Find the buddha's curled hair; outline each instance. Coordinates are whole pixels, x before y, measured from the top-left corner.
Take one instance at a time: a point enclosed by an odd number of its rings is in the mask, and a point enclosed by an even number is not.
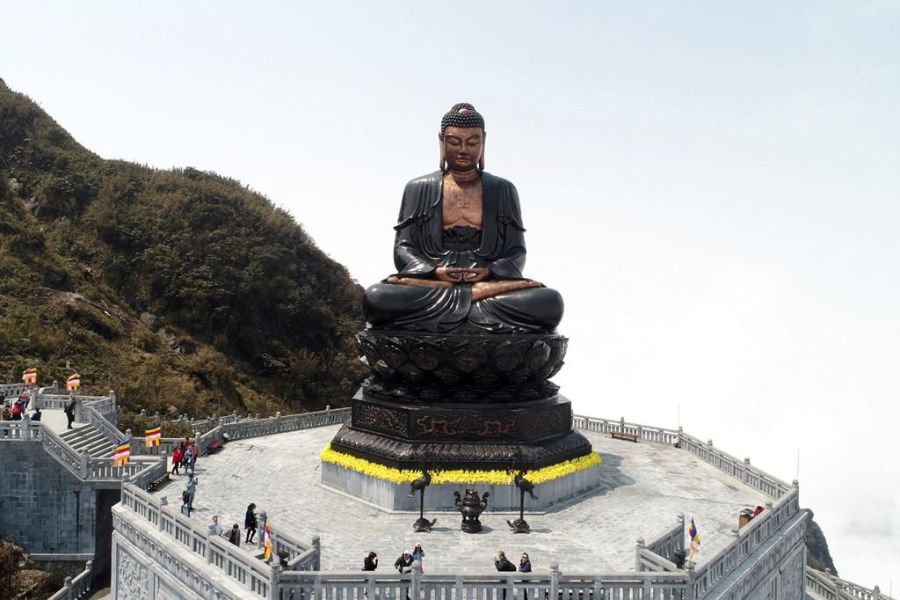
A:
[[[442,117],[441,124],[441,134],[442,136],[447,127],[479,127],[483,130],[485,126],[483,116],[469,103],[457,103]]]

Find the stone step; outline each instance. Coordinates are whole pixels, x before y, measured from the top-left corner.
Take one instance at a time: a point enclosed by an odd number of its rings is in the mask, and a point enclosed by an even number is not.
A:
[[[88,454],[93,457],[103,457],[110,456],[114,448],[107,440],[103,439],[104,440],[99,440],[87,448]]]
[[[103,441],[108,442],[103,434],[94,429],[94,430],[84,435],[79,436],[75,438],[71,438],[67,441],[72,448],[79,451],[94,444],[98,441]]]

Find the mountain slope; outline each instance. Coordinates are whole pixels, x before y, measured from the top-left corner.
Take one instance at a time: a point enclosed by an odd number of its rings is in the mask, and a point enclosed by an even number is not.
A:
[[[23,368],[37,366],[42,384],[79,370],[88,392],[116,389],[126,410],[182,412],[204,416],[217,410],[266,413],[318,408],[346,403],[364,373],[352,337],[363,325],[360,310],[361,289],[341,266],[323,254],[290,216],[236,181],[190,168],[162,171],[120,161],[104,160],[81,146],[29,98],[11,91],[0,79],[0,380],[17,381]]]

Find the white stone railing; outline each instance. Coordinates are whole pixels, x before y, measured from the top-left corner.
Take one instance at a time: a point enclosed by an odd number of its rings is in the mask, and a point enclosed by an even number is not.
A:
[[[678,514],[676,524],[646,544],[642,538],[638,540],[636,550],[636,571],[673,571],[677,569],[674,563],[676,558],[675,553],[679,551],[684,551],[685,527],[684,514]]]
[[[88,596],[91,591],[91,586],[93,575],[93,561],[88,560],[84,570],[73,578],[71,577],[66,577],[63,587],[46,600],[75,600]]]
[[[563,600],[582,600],[607,598],[639,600],[682,598],[688,587],[686,573],[656,573],[592,575],[562,574],[554,564],[549,573],[435,574],[421,574],[417,572],[407,575],[348,572],[344,573],[318,573],[276,572],[278,598],[287,598],[363,600],[367,598],[378,598],[386,600],[402,600],[408,597],[425,600],[502,600],[528,597],[537,600],[548,598]]]
[[[671,445],[675,445],[679,440],[679,431],[665,428],[629,423],[623,418],[618,420],[604,419],[580,415],[573,415],[573,424],[578,429],[600,433],[609,434],[616,432],[636,435],[638,440]]]
[[[871,590],[821,571],[807,567],[805,576],[806,590],[822,600],[893,600],[887,595],[881,593],[877,585]]]
[[[344,423],[351,417],[351,408],[341,408],[283,416],[278,413],[275,417],[260,419],[244,419],[225,424],[220,424],[197,438],[197,444],[201,454],[205,454],[209,443],[215,440],[226,438],[231,441],[288,432],[298,430]]]
[[[741,460],[712,446],[711,439],[705,443],[686,433],[680,428],[676,430],[626,422],[624,418],[617,420],[595,418],[576,414],[572,419],[575,427],[582,430],[606,434],[611,434],[615,432],[636,435],[638,440],[676,446],[687,451],[729,475],[742,481],[749,486],[774,499],[778,499],[791,490],[791,485],[751,465],[748,458]]]
[[[748,557],[773,538],[780,529],[794,518],[801,510],[799,506],[799,489],[795,485],[791,492],[783,496],[774,506],[770,504],[767,509],[754,518],[749,524],[737,531],[733,541],[728,544],[719,554],[701,563],[692,574],[693,598],[700,599],[713,590],[717,584],[736,569]],[[801,535],[806,528],[801,521]]]
[[[228,577],[259,596],[267,598],[279,572],[281,567],[275,569],[219,536],[210,536],[207,529],[169,507],[164,499],[158,499],[131,484],[124,484],[122,488],[122,500],[120,504],[193,553],[204,557],[206,561]],[[297,569],[319,568],[319,544],[317,539],[311,544],[302,544],[287,534],[275,532],[273,536],[273,552],[287,552],[289,565]],[[140,540],[132,540],[128,532],[118,532],[136,544]]]
[[[4,440],[17,441],[40,441],[42,438],[42,430],[39,423],[28,420],[23,420],[19,421],[0,421],[0,441]]]
[[[0,395],[7,399],[12,398],[18,398],[18,397],[26,387],[24,383],[12,383],[10,384],[0,384]]]

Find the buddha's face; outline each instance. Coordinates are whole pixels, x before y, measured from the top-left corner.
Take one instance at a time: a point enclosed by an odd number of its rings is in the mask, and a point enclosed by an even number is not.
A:
[[[484,131],[479,127],[451,127],[445,129],[442,140],[443,154],[451,169],[458,171],[466,171],[475,168],[482,156],[484,145]]]

